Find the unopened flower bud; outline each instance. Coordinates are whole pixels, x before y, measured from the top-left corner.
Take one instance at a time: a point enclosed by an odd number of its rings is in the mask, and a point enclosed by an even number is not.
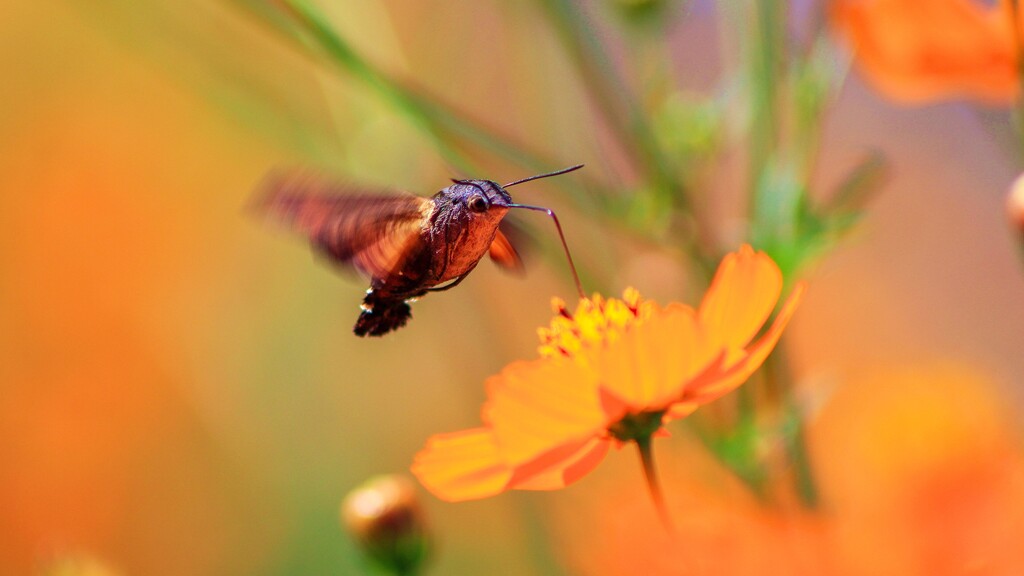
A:
[[[1011,224],[1018,235],[1018,237],[1022,244],[1022,248],[1024,248],[1024,173],[1013,182],[1007,198],[1006,210]]]
[[[415,486],[408,478],[396,475],[386,475],[372,478],[349,493],[342,502],[341,513],[343,524],[355,538],[368,558],[381,567],[396,575],[415,574],[428,553],[429,537],[423,512],[419,503]]]

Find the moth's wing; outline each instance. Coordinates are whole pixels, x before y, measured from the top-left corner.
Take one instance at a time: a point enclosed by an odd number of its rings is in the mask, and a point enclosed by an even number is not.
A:
[[[307,174],[274,175],[267,179],[255,208],[273,220],[309,237],[314,246],[339,263],[350,267],[372,278],[384,278],[398,271],[421,244],[421,225],[433,206],[429,199],[399,192],[373,192],[332,182]]]
[[[410,259],[415,258],[424,246],[421,233],[422,215],[419,210],[421,201],[426,202],[426,208],[429,208],[429,201],[413,196],[418,210],[413,214],[405,212],[369,222],[363,221],[356,222],[348,226],[341,224],[325,231],[315,242],[322,247],[335,259],[344,262],[346,257],[355,269],[372,278],[383,279],[402,270]],[[370,242],[355,240],[373,238]],[[354,244],[362,247],[354,250]],[[411,273],[410,280],[415,280],[411,276],[419,276]]]
[[[521,275],[525,273],[525,268],[518,252],[506,233],[502,228],[504,224],[504,221],[497,231],[489,249],[489,255],[493,262],[503,269],[514,274]]]

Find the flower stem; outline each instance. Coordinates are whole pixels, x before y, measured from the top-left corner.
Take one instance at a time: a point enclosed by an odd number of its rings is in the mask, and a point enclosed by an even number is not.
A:
[[[674,526],[669,515],[660,486],[657,476],[651,443],[651,438],[649,435],[635,440],[641,460],[646,482],[660,520],[665,528],[670,533],[674,533]]]
[[[624,146],[623,152],[629,157],[634,167],[648,177],[653,186],[653,194],[677,202],[677,208],[685,213],[691,211],[688,199],[673,176],[669,159],[661,148],[647,116],[623,77],[618,71],[603,43],[587,20],[587,15],[582,3],[565,0],[548,0],[540,3],[548,13],[580,74],[585,87],[593,99],[602,116]]]

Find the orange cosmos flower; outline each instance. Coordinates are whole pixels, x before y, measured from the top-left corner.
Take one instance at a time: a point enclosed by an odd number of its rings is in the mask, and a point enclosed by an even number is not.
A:
[[[858,64],[867,77],[880,91],[897,100],[908,102],[921,102],[944,98],[967,96],[997,103],[1008,103],[1018,96],[1019,86],[1017,56],[1019,42],[1011,25],[1013,12],[1006,0],[991,6],[981,0],[835,0],[831,17],[834,24],[853,43]]]
[[[628,289],[622,299],[582,299],[574,315],[556,300],[556,314],[550,328],[541,330],[541,359],[513,363],[486,383],[488,398],[482,410],[483,427],[431,437],[411,468],[423,485],[442,500],[458,501],[488,497],[510,489],[554,490],[575,482],[599,464],[611,446],[633,441],[639,445],[656,503],[660,504],[650,459],[649,440],[670,419],[682,417],[739,386],[760,366],[775,345],[799,302],[802,286],[796,288],[769,329],[751,344],[779,300],[782,287],[781,271],[767,255],[746,246],[724,259],[698,310],[675,303],[664,308],[642,300],[636,290]]]

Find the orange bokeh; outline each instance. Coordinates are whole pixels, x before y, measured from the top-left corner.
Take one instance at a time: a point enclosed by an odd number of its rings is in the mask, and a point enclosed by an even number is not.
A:
[[[0,144],[15,143],[4,149],[0,180],[3,227],[0,249],[4,278],[0,299],[4,328],[0,338],[0,508],[0,573],[26,574],[66,555],[92,557],[118,572],[139,570],[150,574],[213,573],[238,561],[221,556],[230,538],[225,510],[232,507],[215,478],[226,466],[206,460],[216,448],[195,441],[204,431],[187,393],[188,372],[186,348],[171,319],[180,314],[181,286],[202,270],[201,208],[183,203],[180,191],[189,188],[181,171],[182,142],[191,139],[188,126],[197,119],[194,99],[164,79],[120,61],[116,52],[108,56],[122,65],[122,88],[61,80],[77,89],[38,97],[21,120],[0,133]],[[186,526],[203,525],[204,537],[197,539]]]
[[[841,389],[820,414],[811,431],[811,445],[824,503],[838,529],[847,565],[872,574],[1018,574],[1024,572],[1024,551],[1013,537],[1024,529],[1024,453],[1006,407],[989,379],[968,369],[952,365],[907,368],[868,376]]]
[[[660,575],[740,574],[814,574],[920,576],[964,574],[1009,575],[1024,571],[1024,553],[1015,538],[1024,528],[1024,452],[997,392],[987,379],[961,367],[945,365],[881,373],[845,386],[828,402],[809,431],[812,459],[822,501],[814,511],[797,509],[788,499],[771,504],[762,502],[699,447],[682,441],[673,445],[672,459],[686,461],[666,474],[666,498],[677,527],[675,536],[665,533],[643,495],[635,475],[613,475],[574,493],[576,501],[559,507],[569,563],[589,575],[636,573]]]
[[[161,362],[157,352],[144,343],[145,327],[140,325],[140,300],[166,277],[167,261],[181,260],[181,249],[172,245],[151,195],[129,194],[124,185],[141,186],[148,168],[160,160],[154,153],[147,159],[136,150],[131,163],[117,163],[116,153],[131,148],[131,130],[122,125],[103,125],[104,113],[71,102],[48,108],[48,120],[34,124],[9,164],[17,168],[4,176],[3,188],[27,192],[7,198],[9,232],[23,241],[5,257],[11,280],[4,295],[7,318],[18,337],[7,346],[3,362],[4,402],[0,407],[0,432],[7,440],[0,447],[5,472],[0,478],[0,518],[7,569],[23,573],[38,560],[65,547],[107,549],[116,543],[129,512],[128,490],[148,452],[157,448],[170,423],[181,416],[167,409],[177,404],[173,387],[174,367]]]
[[[557,512],[556,523],[560,529],[563,559],[576,573],[591,576],[638,574],[661,576],[730,576],[776,574],[784,576],[837,574],[830,526],[820,517],[793,509],[773,509],[762,505],[749,490],[699,446],[682,440],[660,445],[659,459],[666,464],[662,476],[674,530],[671,534],[664,529],[642,490],[639,474],[621,466],[591,485],[582,484],[563,501],[553,503]]]
[[[908,102],[921,102],[947,98],[970,97],[993,103],[1009,103],[1019,94],[1020,80],[1017,65],[1017,42],[1011,25],[1011,14],[1007,1],[991,8],[979,0],[835,0],[832,5],[832,21],[838,31],[852,43],[857,64],[876,88],[893,99]]]

